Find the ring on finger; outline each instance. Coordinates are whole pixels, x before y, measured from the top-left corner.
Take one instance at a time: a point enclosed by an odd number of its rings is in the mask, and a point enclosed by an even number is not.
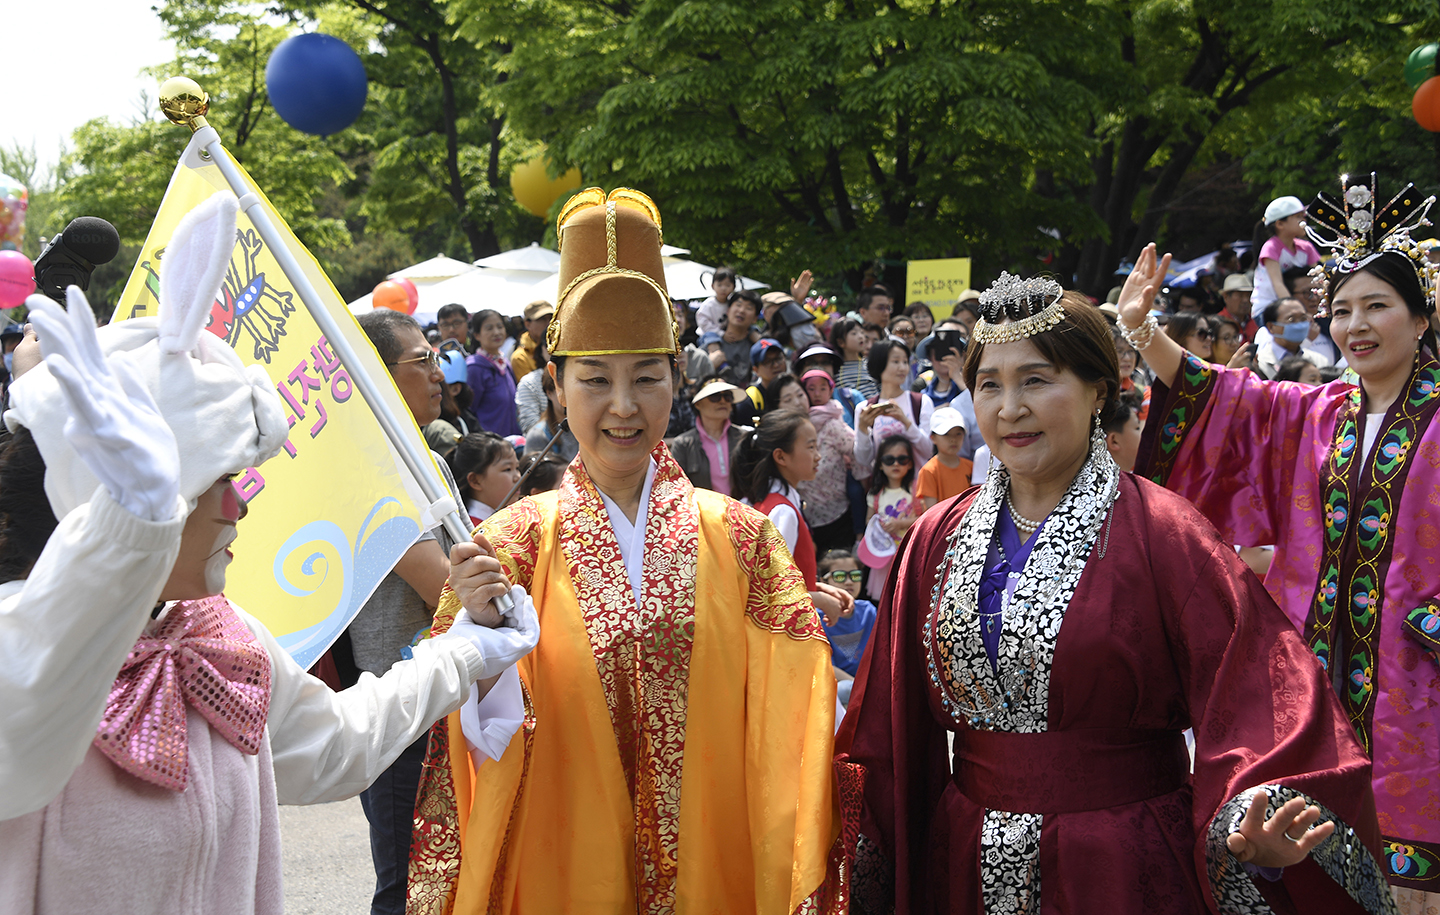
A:
[[[1304,836],[1297,838],[1290,835],[1288,831],[1283,831],[1282,834],[1284,838],[1293,843],[1298,843]]]

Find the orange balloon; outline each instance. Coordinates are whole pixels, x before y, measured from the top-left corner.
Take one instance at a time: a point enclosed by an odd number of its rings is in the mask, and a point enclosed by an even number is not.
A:
[[[1427,131],[1440,133],[1440,76],[1431,76],[1415,92],[1412,102],[1412,112],[1418,124]]]
[[[372,294],[372,307],[377,308],[386,308],[408,315],[413,309],[408,294],[404,287],[394,281],[386,280],[377,285]]]
[[[543,153],[514,168],[511,173],[511,187],[514,198],[520,206],[536,216],[545,217],[553,203],[565,192],[579,188],[582,183],[581,172],[574,167],[556,179],[549,179]]]

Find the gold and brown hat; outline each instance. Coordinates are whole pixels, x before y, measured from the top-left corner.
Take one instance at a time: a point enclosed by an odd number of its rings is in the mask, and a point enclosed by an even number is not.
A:
[[[661,217],[654,203],[643,192],[621,187],[606,195],[601,188],[589,188],[573,196],[562,209],[556,223],[561,257],[559,273],[560,293],[547,335],[547,350],[558,356],[678,352],[679,331],[666,287],[661,254]]]

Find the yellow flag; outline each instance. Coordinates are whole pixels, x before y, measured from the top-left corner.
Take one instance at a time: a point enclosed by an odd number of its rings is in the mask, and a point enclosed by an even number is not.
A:
[[[231,343],[243,362],[261,365],[273,380],[290,418],[290,438],[279,456],[238,476],[234,484],[250,510],[241,523],[225,592],[235,603],[261,620],[302,666],[309,667],[343,631],[394,564],[421,534],[426,499],[351,379],[351,370],[369,374],[421,454],[430,452],[380,358],[319,266],[242,168],[241,172],[359,358],[360,366],[343,367],[287,277],[243,210],[239,215],[236,246],[219,296],[212,307],[207,329]],[[166,246],[180,218],[217,191],[233,190],[193,141],[181,159],[115,312],[116,321],[155,314]]]

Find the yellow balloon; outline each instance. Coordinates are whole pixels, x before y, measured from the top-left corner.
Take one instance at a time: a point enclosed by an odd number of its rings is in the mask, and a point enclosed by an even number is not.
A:
[[[548,177],[543,153],[514,168],[511,173],[510,183],[515,200],[522,208],[539,217],[545,217],[553,203],[562,195],[581,186],[582,178],[578,168],[573,168],[554,180]]]

